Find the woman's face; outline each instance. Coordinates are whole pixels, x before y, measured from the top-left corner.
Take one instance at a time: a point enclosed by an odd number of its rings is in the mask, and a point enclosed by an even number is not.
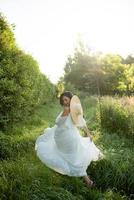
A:
[[[70,106],[70,98],[66,96],[63,96],[62,101],[63,99],[63,106]]]

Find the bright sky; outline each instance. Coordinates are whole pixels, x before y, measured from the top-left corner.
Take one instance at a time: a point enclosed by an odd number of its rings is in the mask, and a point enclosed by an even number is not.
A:
[[[101,51],[105,53],[117,53],[123,56],[134,53],[134,0],[11,0],[0,0],[0,11],[4,13],[9,23],[13,23],[17,26],[14,32],[16,39],[18,45],[26,52],[31,54],[38,61],[41,71],[46,74],[53,83],[57,82],[59,77],[64,73],[63,69],[66,62],[67,56],[71,54],[76,46],[78,39],[78,33],[82,38],[89,46],[89,47],[95,51]]]

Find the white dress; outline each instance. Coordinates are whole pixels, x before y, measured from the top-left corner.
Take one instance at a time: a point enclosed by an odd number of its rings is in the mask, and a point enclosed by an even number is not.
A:
[[[55,125],[52,127],[45,128],[43,134],[39,136],[38,137],[35,143],[35,149],[38,157],[45,165],[59,173],[64,175],[80,177],[81,176],[86,176],[87,174],[86,170],[89,165],[91,161],[96,161],[103,158],[104,156],[100,150],[95,145],[90,139],[89,137],[85,137],[80,134],[79,130],[72,120],[70,112],[68,116],[62,116],[62,111],[57,117],[55,121]],[[83,117],[80,127],[85,126],[86,122]]]

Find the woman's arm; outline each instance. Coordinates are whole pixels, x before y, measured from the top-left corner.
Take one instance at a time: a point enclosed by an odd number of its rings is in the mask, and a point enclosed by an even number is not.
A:
[[[82,129],[84,132],[84,134],[85,132],[87,136],[90,137],[90,138],[92,142],[92,137],[91,132],[88,128],[86,123],[86,119],[85,121],[84,117],[80,117],[79,119],[80,125]]]
[[[86,121],[82,115],[78,115],[78,122],[76,126],[81,129],[85,131],[83,132],[87,134],[86,135],[91,139],[92,142],[92,135],[89,133],[91,133],[87,126]]]
[[[88,125],[86,125],[82,127],[82,131],[83,129],[85,134],[86,133],[89,138],[90,136],[91,142],[92,140],[92,136],[90,131],[87,126]]]

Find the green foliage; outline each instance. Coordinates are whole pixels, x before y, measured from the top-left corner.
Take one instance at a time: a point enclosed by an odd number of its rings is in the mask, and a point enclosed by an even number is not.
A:
[[[126,58],[125,60],[124,58],[122,62],[125,64],[131,64],[129,65],[134,64],[134,56],[131,54],[129,54]]]
[[[13,159],[11,160],[16,160],[20,154],[20,149],[21,151],[21,155],[24,154],[26,153],[24,152],[31,150],[31,147],[32,149],[34,145],[34,141],[32,140],[27,140],[27,138],[25,139],[16,139],[16,140],[12,137],[8,135],[5,135],[4,133],[0,135],[0,159],[3,160],[8,160]]]
[[[64,77],[65,83],[65,85],[69,83],[73,85],[75,88],[75,89],[91,93],[93,93],[97,92],[96,79],[96,78],[100,75],[96,74],[97,61],[97,57],[96,56],[91,54],[91,55],[86,53],[86,54],[81,53],[83,52],[76,51],[73,57],[68,57],[68,59],[65,68],[64,67],[65,73]]]
[[[12,29],[12,26],[11,25],[7,23],[6,18],[1,12],[0,15],[0,55],[2,51],[7,50],[11,50],[15,48],[16,48],[15,40],[14,35],[11,29]]]
[[[7,23],[5,18],[0,15],[0,47],[1,45],[0,54],[0,129],[6,130],[9,125],[15,126],[14,125],[17,121],[24,120],[37,106],[54,100],[56,96],[56,88],[45,75],[40,72],[38,64],[36,60],[30,55],[23,52],[23,51],[16,47],[14,35],[9,24]]]
[[[133,194],[134,178],[132,175],[133,173],[133,169],[132,164],[127,165],[126,161],[125,163],[125,159],[124,155],[121,162],[120,160],[120,164],[116,159],[116,156],[111,156],[111,159],[114,159],[114,161],[104,159],[99,162],[97,162],[97,164],[92,163],[89,169],[89,173],[92,174],[93,179],[96,181],[97,185],[97,186],[101,188],[103,192],[107,190],[109,188],[113,189],[114,192],[119,191],[120,193],[125,195],[126,194],[128,195]],[[124,162],[123,164],[123,160],[124,158]],[[111,153],[113,153],[112,151]]]
[[[4,135],[1,139],[3,148],[8,149],[7,155],[0,163],[0,189],[1,199],[18,199],[22,200],[27,199],[63,199],[92,200],[105,199],[120,200],[122,199],[127,200],[126,194],[132,198],[134,181],[133,172],[133,145],[131,141],[125,138],[119,138],[118,134],[113,134],[96,132],[93,139],[96,145],[103,150],[103,152],[106,156],[106,158],[100,161],[92,162],[88,168],[87,172],[91,175],[91,179],[95,181],[98,187],[90,189],[86,187],[81,178],[64,176],[50,169],[40,162],[35,153],[34,147],[35,141],[39,134],[41,134],[46,127],[50,127],[54,125],[54,121],[61,108],[58,101],[39,106],[34,113],[29,116],[28,120],[22,121],[17,126],[15,125],[12,135],[8,137],[11,133],[10,129],[6,134],[0,133]],[[81,101],[83,103],[85,99],[86,106],[85,115],[92,118],[95,113],[90,112],[91,108],[95,110],[97,100],[95,96],[91,97],[87,97]]]
[[[114,190],[115,192],[120,190],[121,194],[125,194],[125,193],[131,196],[132,196],[133,192],[134,184],[133,168],[134,162],[133,156],[134,151],[133,146],[133,141],[124,137],[121,138],[119,135],[115,134],[110,134],[106,132],[101,132],[99,137],[98,138],[97,142],[103,150],[106,157],[106,159],[100,160],[102,161],[96,163],[92,163],[89,168],[89,172],[92,176],[96,182],[98,186],[100,186],[104,192],[106,188],[110,188]]]
[[[59,102],[55,100],[57,88],[47,79],[45,75],[41,74],[37,63],[32,56],[26,54],[16,46],[14,35],[4,17],[0,16],[0,113],[0,128],[6,130],[0,133],[0,189],[1,199],[18,199],[22,200],[27,199],[46,199],[92,200],[97,200],[101,199],[110,200],[116,200],[127,199],[126,194],[131,200],[133,197],[134,180],[133,171],[134,161],[132,156],[133,152],[134,118],[133,100],[124,98],[121,99],[105,98],[101,101],[101,107],[97,107],[98,97],[94,95],[89,97],[89,94],[107,94],[122,93],[126,92],[130,95],[133,90],[133,77],[134,73],[133,68],[133,61],[132,57],[127,58],[126,62],[119,56],[114,56],[108,55],[101,60],[99,55],[94,55],[82,50],[76,52],[73,58],[69,57],[68,62],[65,69],[66,71],[65,77],[66,87],[67,88],[80,96],[84,110],[85,117],[88,122],[89,129],[95,130],[93,137],[95,144],[102,150],[106,157],[102,160],[91,163],[87,170],[91,177],[97,184],[96,188],[90,189],[85,186],[80,178],[69,177],[60,175],[47,167],[37,158],[34,148],[35,141],[39,134],[41,134],[46,127],[50,127],[54,125],[54,121],[60,110]],[[107,132],[100,132],[97,126],[96,113],[96,107],[100,109],[97,114],[102,126]],[[62,83],[58,88],[63,89]],[[125,134],[129,138],[123,137]]]
[[[92,53],[91,50],[85,51],[84,47],[81,49],[75,49],[74,55],[68,57],[64,70],[65,72],[64,77],[65,87],[71,86],[70,88],[81,91],[88,92],[88,94],[109,95],[116,95],[114,94],[124,95],[122,94],[130,95],[134,93],[134,57],[130,56],[127,57],[126,60],[124,59],[119,55],[110,54],[104,55],[100,53]]]
[[[116,133],[122,136],[124,136],[132,138],[134,137],[134,98],[132,97],[127,100],[131,102],[131,104],[126,104],[125,97],[120,99],[121,98],[115,98],[107,96],[108,97],[102,97],[101,99],[100,108],[98,105],[98,111],[99,113],[98,118],[102,128],[109,132],[110,133]]]
[[[12,149],[12,144],[11,137],[9,136],[4,135],[1,131],[0,133],[0,157],[1,161],[3,159],[9,159],[11,157]]]
[[[64,82],[63,77],[60,77],[60,78],[56,85],[56,95],[59,99],[61,93],[63,92],[65,88],[64,87]]]

